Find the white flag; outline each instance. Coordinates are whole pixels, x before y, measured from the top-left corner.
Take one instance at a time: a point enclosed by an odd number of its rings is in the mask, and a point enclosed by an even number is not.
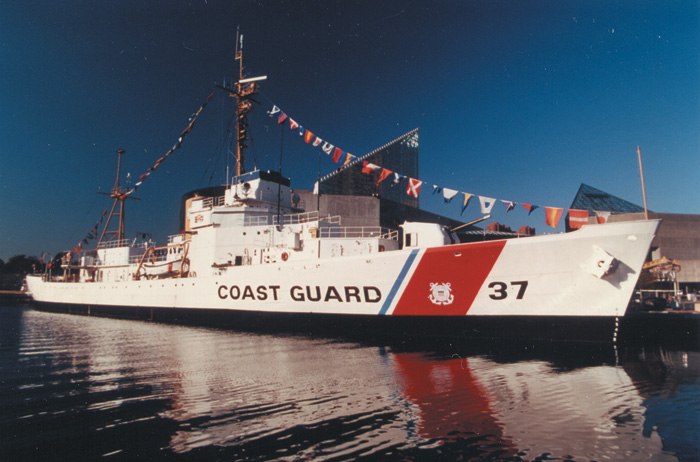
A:
[[[451,189],[447,188],[443,188],[443,195],[445,202],[445,203],[449,203],[458,193],[458,191],[456,190]]]
[[[271,117],[275,114],[281,111],[276,105],[273,105],[273,109],[267,112],[270,117]]]
[[[598,224],[606,224],[611,214],[611,212],[607,211],[595,211],[596,216],[596,220]]]
[[[490,213],[492,208],[493,208],[496,199],[482,196],[478,196],[479,198],[480,203],[481,207],[481,212],[482,214],[486,214]]]

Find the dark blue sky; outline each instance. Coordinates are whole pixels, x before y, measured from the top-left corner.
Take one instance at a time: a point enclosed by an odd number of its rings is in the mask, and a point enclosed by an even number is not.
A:
[[[677,213],[700,213],[700,10],[697,1],[383,1],[222,1],[29,1],[0,3],[0,216],[0,257],[66,250],[80,242],[110,202],[95,192],[112,187],[117,148],[125,149],[124,170],[137,178],[172,146],[189,118],[216,84],[236,72],[233,57],[237,24],[244,34],[245,62],[249,75],[268,75],[257,113],[252,117],[255,150],[248,154],[264,170],[278,165],[280,128],[264,114],[274,102],[309,130],[358,157],[418,126],[420,130],[420,178],[428,183],[495,198],[568,208],[582,182],[641,205],[642,199],[636,152],[637,144],[642,148],[649,209]],[[205,110],[181,149],[168,158],[139,188],[140,201],[129,202],[127,233],[152,232],[159,242],[177,231],[181,193],[210,183],[223,183],[225,159],[218,161],[232,106],[219,94]],[[283,173],[291,177],[294,188],[310,189],[317,176],[317,152],[289,130],[285,135]],[[498,203],[493,218],[514,228],[527,224],[547,233],[542,211],[528,215],[521,207],[507,215]],[[448,206],[425,188],[420,200],[423,208],[459,219],[457,200]],[[474,202],[462,216],[465,221],[481,216]],[[330,159],[324,159],[323,174],[335,168]]]

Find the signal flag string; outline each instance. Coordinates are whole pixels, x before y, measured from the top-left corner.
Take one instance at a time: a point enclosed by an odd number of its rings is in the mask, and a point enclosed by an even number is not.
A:
[[[449,188],[433,185],[433,194],[442,193],[446,205],[451,202],[458,194],[463,195],[461,215],[465,210],[473,197],[478,197],[481,214],[490,214],[496,202],[501,202],[508,213],[515,209],[517,205],[521,205],[530,214],[537,209],[542,208],[545,212],[545,224],[553,228],[557,228],[565,208],[557,207],[536,205],[532,204],[492,198],[468,193]],[[326,154],[332,157],[333,162],[337,163],[343,160],[342,168],[351,163],[357,157],[321,138],[302,126],[275,104],[267,113],[269,117],[277,116],[277,124],[289,124],[290,130],[297,130],[305,143],[321,149]],[[392,176],[395,184],[399,184],[403,179],[407,180],[406,194],[412,197],[418,198],[424,182],[363,160],[362,172],[366,174],[374,174],[379,171],[377,186],[386,179]],[[575,230],[587,224],[588,210],[568,209],[570,220],[569,226]],[[596,212],[598,223],[605,223],[610,212]]]
[[[207,105],[216,92],[213,91],[205,100],[201,107],[189,117],[187,127],[182,131],[173,147],[167,151],[164,155],[157,160],[154,165],[147,170],[144,174],[140,175],[139,180],[132,189],[125,193],[126,196],[133,194],[137,189],[150,174],[157,169],[162,162],[175,151],[180,148],[184,139],[194,126],[197,117]]]
[[[156,170],[163,161],[175,151],[181,147],[183,141],[192,129],[197,118],[215,94],[214,90],[207,97],[202,105],[189,117],[187,126],[180,134],[176,142],[163,156],[158,159],[152,167],[148,168],[146,172],[139,177],[139,181],[130,189],[119,196],[119,199],[123,200],[128,196],[134,193],[143,182],[152,172]],[[91,239],[96,239],[98,234],[97,231],[100,223],[102,223],[107,212],[106,208],[98,221],[87,234],[71,251],[76,253],[82,250],[84,244],[87,245]]]

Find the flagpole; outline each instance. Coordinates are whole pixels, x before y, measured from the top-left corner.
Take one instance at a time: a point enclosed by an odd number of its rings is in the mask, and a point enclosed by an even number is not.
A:
[[[283,144],[284,136],[284,125],[281,125],[281,133],[280,148],[279,169],[279,173],[281,177],[282,169]],[[282,184],[278,183],[278,187],[277,210],[277,225],[279,226],[281,225],[280,221],[281,207],[281,185]]]
[[[640,173],[643,198],[645,217],[647,221],[649,218],[647,205],[647,201],[645,189],[645,185],[643,171],[641,153],[640,147],[638,145],[637,150],[638,158]]]
[[[319,219],[321,217],[320,210],[320,195],[321,195],[320,191],[321,169],[321,158],[322,158],[321,154],[321,150],[319,148],[319,152],[318,173],[318,178],[317,182],[318,186],[317,195],[317,210]]]

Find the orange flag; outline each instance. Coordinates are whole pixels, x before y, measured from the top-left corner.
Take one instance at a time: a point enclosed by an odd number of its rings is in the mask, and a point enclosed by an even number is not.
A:
[[[545,223],[549,226],[555,228],[557,227],[563,212],[563,208],[549,207],[545,207],[546,219]]]
[[[304,136],[304,140],[308,145],[313,140],[314,136],[314,134],[308,130],[306,130]]]
[[[384,168],[381,173],[379,178],[376,184],[377,186],[385,179],[393,173],[391,170]]]

